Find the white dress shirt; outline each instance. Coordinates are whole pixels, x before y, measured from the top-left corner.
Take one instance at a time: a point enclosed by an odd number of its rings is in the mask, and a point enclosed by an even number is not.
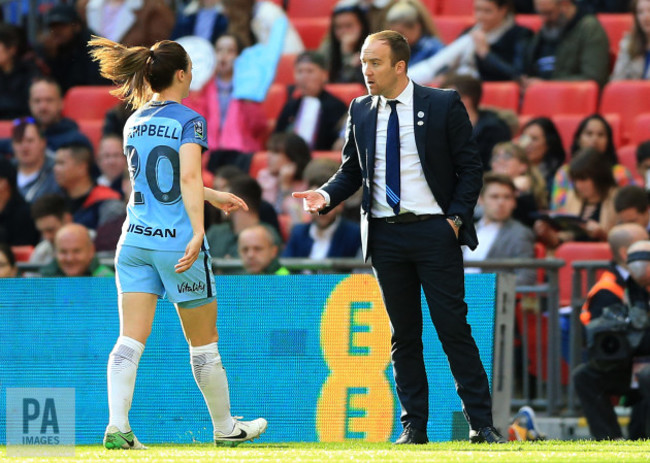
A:
[[[483,219],[481,219],[476,226],[477,235],[479,243],[475,250],[472,251],[468,246],[463,246],[463,257],[464,261],[472,260],[473,261],[481,261],[486,260],[488,254],[494,243],[503,223],[492,222],[488,223]],[[465,273],[479,273],[481,269],[465,267]]]
[[[425,214],[443,214],[442,210],[435,199],[426,181],[417,149],[415,137],[415,130],[413,100],[414,84],[410,80],[404,91],[395,99],[399,102],[396,106],[399,123],[400,145],[400,213],[411,212],[418,215]],[[387,217],[396,215],[388,204],[386,198],[386,149],[387,127],[391,109],[385,97],[380,95],[378,107],[373,185],[373,201],[371,215],[375,218]],[[417,117],[419,122],[427,123],[428,114],[418,113]]]

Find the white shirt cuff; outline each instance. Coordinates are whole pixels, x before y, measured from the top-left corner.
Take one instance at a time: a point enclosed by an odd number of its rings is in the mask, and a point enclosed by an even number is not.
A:
[[[317,189],[316,192],[322,195],[324,198],[326,202],[326,206],[329,206],[330,204],[330,196],[325,190],[321,189]]]

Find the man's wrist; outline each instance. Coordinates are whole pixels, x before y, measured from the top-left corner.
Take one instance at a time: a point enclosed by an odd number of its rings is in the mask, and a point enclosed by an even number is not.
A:
[[[320,194],[325,200],[326,206],[329,206],[330,204],[330,196],[325,190],[321,189],[316,189],[315,192]]]

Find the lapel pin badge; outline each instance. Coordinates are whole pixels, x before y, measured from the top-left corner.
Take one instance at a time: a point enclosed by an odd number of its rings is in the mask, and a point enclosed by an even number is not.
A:
[[[418,127],[419,126],[421,126],[425,123],[421,120],[417,122]]]
[[[417,115],[419,118],[423,118],[424,117],[424,113],[423,111],[419,111]]]

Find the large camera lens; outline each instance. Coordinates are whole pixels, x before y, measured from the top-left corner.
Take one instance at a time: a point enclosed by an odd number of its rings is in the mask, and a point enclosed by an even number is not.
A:
[[[600,348],[603,353],[609,356],[615,354],[619,352],[621,348],[621,340],[618,336],[610,335],[608,336],[604,336],[600,344]]]

